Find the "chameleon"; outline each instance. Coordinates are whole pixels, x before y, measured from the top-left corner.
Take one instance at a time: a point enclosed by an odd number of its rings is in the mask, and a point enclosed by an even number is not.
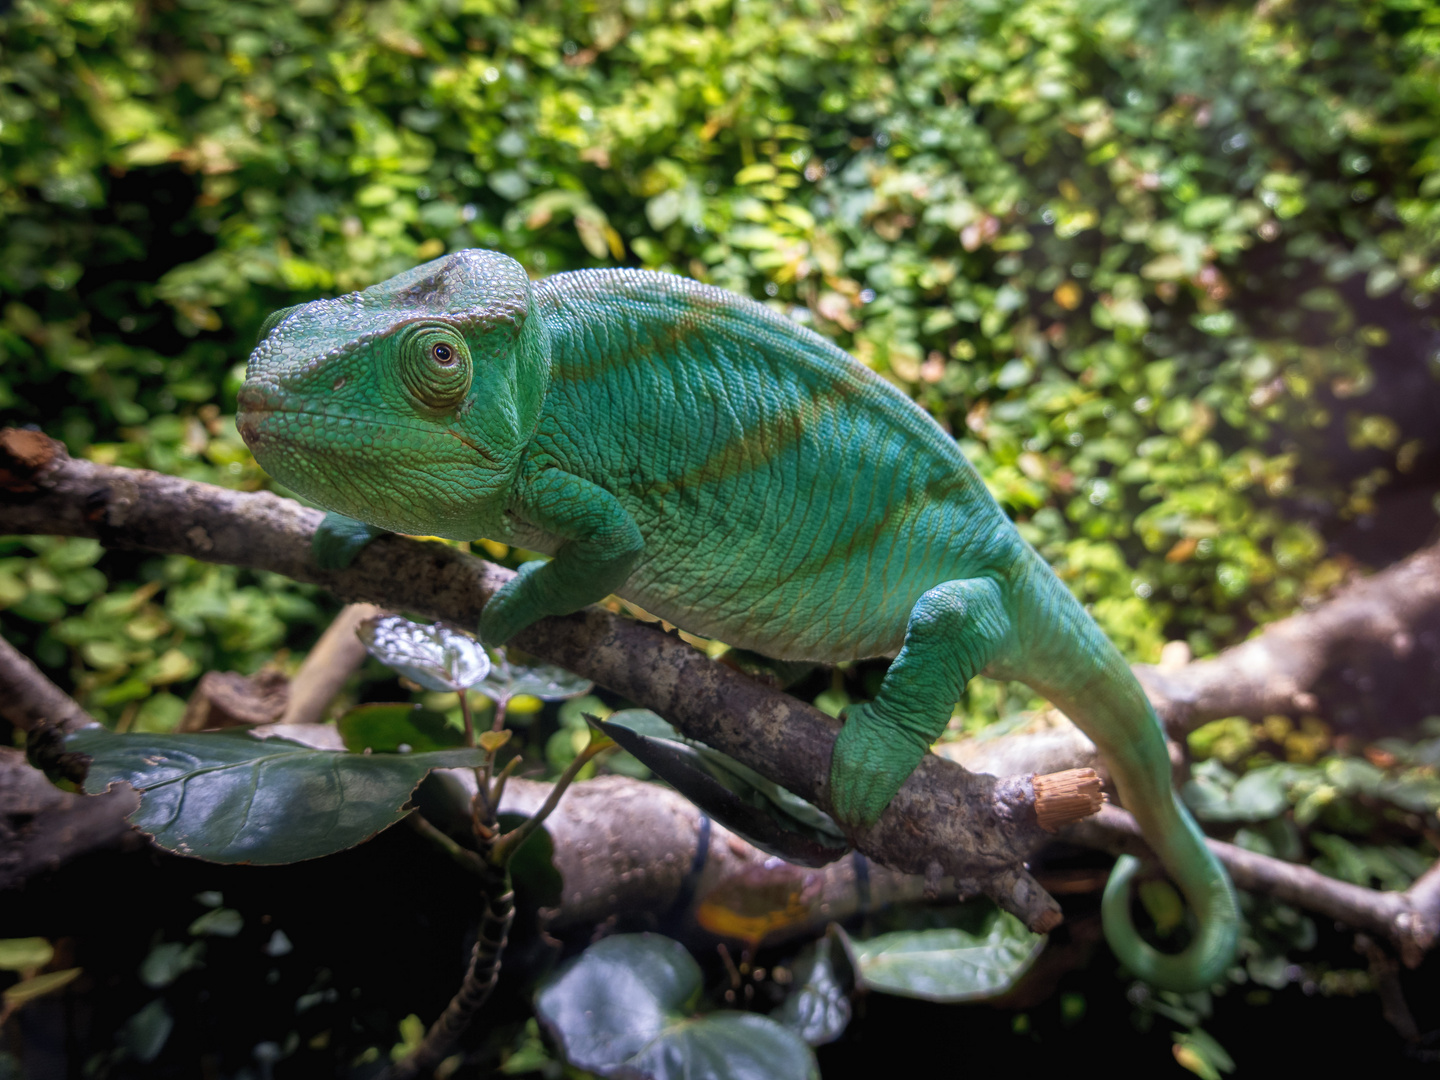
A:
[[[780,660],[829,662],[894,656],[873,700],[848,706],[833,752],[829,782],[834,815],[850,828],[873,824],[946,726],[970,678],[980,675],[1024,682],[1070,717],[1097,745],[1124,804],[1196,915],[1196,931],[1183,951],[1164,954],[1141,939],[1130,917],[1130,888],[1142,864],[1122,855],[1107,883],[1101,909],[1107,940],[1126,968],[1153,985],[1185,992],[1213,985],[1234,959],[1239,919],[1234,887],[1171,786],[1171,764],[1158,718],[1122,655],[1000,508],[953,438],[906,395],[828,340],[756,301],[679,276],[632,269],[579,270],[533,282],[521,264],[499,252],[466,249],[426,263],[365,290],[279,310],[263,326],[238,395],[237,426],[258,462],[278,481],[330,511],[315,550],[338,567],[380,530],[461,540],[487,538],[552,556],[523,564],[481,611],[478,636],[494,648],[542,617],[567,614],[614,594],[681,628]]]

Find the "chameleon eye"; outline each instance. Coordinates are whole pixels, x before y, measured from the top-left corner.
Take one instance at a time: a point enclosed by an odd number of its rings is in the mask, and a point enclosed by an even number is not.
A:
[[[419,405],[431,410],[448,410],[459,404],[469,392],[472,375],[469,351],[462,337],[451,326],[421,325],[411,326],[401,342],[399,362],[401,379],[406,389]]]

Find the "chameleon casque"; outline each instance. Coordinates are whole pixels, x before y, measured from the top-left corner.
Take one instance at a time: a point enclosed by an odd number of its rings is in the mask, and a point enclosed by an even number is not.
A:
[[[327,508],[381,529],[465,540],[485,537],[554,555],[527,565],[490,600],[479,622],[482,641],[496,647],[541,617],[569,613],[614,593],[689,631],[780,659],[826,662],[895,655],[874,701],[850,706],[835,746],[830,783],[836,816],[850,825],[873,823],[944,728],[968,680],[980,673],[1024,682],[1058,706],[1098,745],[1124,803],[1197,914],[1198,928],[1184,953],[1164,955],[1141,940],[1131,923],[1128,888],[1140,864],[1122,857],[1107,888],[1103,911],[1110,946],[1134,973],[1161,987],[1187,991],[1211,985],[1233,959],[1239,918],[1232,885],[1171,788],[1170,763],[1158,719],[1122,656],[1007,518],[950,436],[903,394],[840,349],[757,302],[677,276],[633,270],[586,270],[532,282],[519,263],[499,253],[470,249],[430,262],[364,291],[282,310],[267,320],[239,396],[239,429],[260,463],[277,479]]]

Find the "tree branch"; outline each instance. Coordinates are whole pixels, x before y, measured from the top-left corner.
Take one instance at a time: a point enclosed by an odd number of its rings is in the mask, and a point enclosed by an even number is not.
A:
[[[343,572],[322,571],[310,560],[310,540],[322,514],[268,493],[236,492],[169,476],[70,459],[56,442],[22,456],[9,451],[15,433],[0,433],[0,532],[93,537],[108,546],[187,555],[201,560],[267,570],[325,587],[346,601],[367,601],[472,628],[486,599],[510,576],[509,572],[440,544],[392,536],[376,540]],[[546,620],[518,635],[517,646],[585,676],[660,714],[684,733],[735,757],[821,807],[829,809],[828,772],[837,723],[815,709],[706,658],[677,637],[593,608],[564,618]],[[1046,837],[1035,818],[1033,785],[1029,776],[996,780],[930,755],[915,771],[877,824],[853,835],[856,848],[877,862],[936,881],[948,876],[965,893],[985,892],[1036,930],[1049,930],[1061,920],[1059,906],[1024,868],[1024,860]]]
[[[1272,623],[1259,635],[1212,658],[1166,670],[1137,664],[1136,671],[1172,737],[1179,738],[1206,722],[1236,715],[1258,720],[1269,714],[1292,715],[1318,712],[1322,703],[1316,689],[1327,671],[1363,647],[1376,648],[1398,661],[1410,660],[1417,646],[1440,653],[1440,648],[1423,629],[1440,624],[1440,543],[1433,544],[1370,576],[1351,583],[1312,610]]]
[[[22,730],[29,731],[45,722],[67,733],[95,722],[83,708],[51,682],[35,665],[8,642],[0,637],[0,715]]]

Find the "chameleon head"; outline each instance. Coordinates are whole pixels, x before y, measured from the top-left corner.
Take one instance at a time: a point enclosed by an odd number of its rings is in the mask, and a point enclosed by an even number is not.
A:
[[[238,429],[261,465],[276,479],[324,507],[392,531],[470,539],[491,533],[537,419],[548,377],[550,343],[543,319],[531,313],[532,287],[521,265],[500,253],[468,250],[433,261],[363,291],[277,311],[265,323],[239,395]]]

